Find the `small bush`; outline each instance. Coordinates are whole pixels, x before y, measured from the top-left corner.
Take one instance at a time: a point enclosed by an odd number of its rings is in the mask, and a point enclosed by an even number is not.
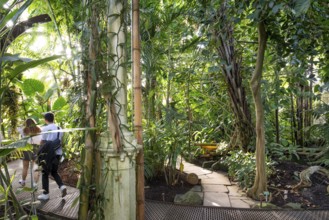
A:
[[[246,152],[248,153],[246,153],[240,150],[238,151],[231,151],[229,156],[224,159],[223,160],[223,164],[227,166],[228,168],[228,173],[229,177],[233,179],[235,181],[237,181],[242,188],[247,188],[252,186],[255,176],[256,164],[255,153]],[[266,164],[267,170],[267,175],[271,174],[272,172],[271,166],[274,165],[274,162],[267,160]]]

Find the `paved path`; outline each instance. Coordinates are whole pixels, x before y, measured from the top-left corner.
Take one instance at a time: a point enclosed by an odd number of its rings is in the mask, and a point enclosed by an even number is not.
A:
[[[217,172],[208,170],[195,165],[185,161],[183,161],[184,165],[184,173],[195,173],[201,180],[201,188],[199,192],[203,198],[203,205],[206,206],[229,207],[238,208],[250,208],[258,202],[247,197],[245,193],[234,183],[231,183],[227,176],[227,174],[223,172]],[[177,162],[180,163],[180,158]]]

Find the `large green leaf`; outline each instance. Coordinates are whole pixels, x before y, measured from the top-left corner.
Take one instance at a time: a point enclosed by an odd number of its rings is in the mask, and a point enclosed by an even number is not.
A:
[[[0,7],[3,8],[4,8],[4,6],[7,2],[9,0],[0,0]]]
[[[5,62],[7,61],[12,62],[19,61],[28,62],[33,61],[29,58],[25,58],[19,57],[19,54],[15,54],[13,55],[9,54],[5,54],[5,56],[1,57],[0,58],[0,62]]]
[[[29,69],[33,68],[37,66],[48,62],[59,58],[62,56],[58,55],[55,55],[50,57],[49,57],[38,60],[36,60],[26,63],[23,64],[18,66],[13,70],[12,70],[10,74],[11,76],[15,76]]]
[[[52,107],[52,110],[57,110],[55,111],[60,110],[67,104],[67,103],[65,99],[66,98],[60,97],[54,102],[54,103]]]
[[[311,0],[296,0],[295,3],[294,12],[295,10],[296,16],[300,16],[302,14],[307,12],[310,6],[311,2]]]
[[[46,100],[48,100],[54,93],[58,88],[57,84],[53,84],[53,86],[47,90],[45,94],[43,95],[43,99]]]
[[[37,92],[41,93],[43,92],[45,87],[44,86],[43,82],[35,79],[27,79],[23,81],[22,88],[23,92],[28,96],[32,96]]]
[[[0,25],[0,30],[2,30],[10,20],[14,22],[14,24],[19,17],[24,11],[32,2],[32,0],[27,0],[21,7],[9,13],[1,20]]]
[[[0,148],[0,157],[4,157],[11,153],[11,152],[15,150],[14,148],[10,149],[4,149]]]

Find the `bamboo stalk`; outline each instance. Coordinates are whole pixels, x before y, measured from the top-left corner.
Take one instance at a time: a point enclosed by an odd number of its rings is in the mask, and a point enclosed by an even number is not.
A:
[[[99,52],[99,36],[97,28],[98,26],[98,21],[97,10],[96,6],[93,2],[91,5],[91,18],[88,19],[88,25],[91,30],[91,33],[89,41],[89,58],[86,64],[87,68],[86,75],[87,98],[86,103],[86,117],[87,127],[93,128],[96,127],[96,116],[95,118],[96,110],[96,94],[97,68],[98,70],[97,61],[97,56]],[[94,164],[93,157],[94,159],[95,137],[95,130],[91,130],[87,132],[85,138],[85,143],[83,167],[83,172],[81,178],[80,196],[79,219],[88,219],[89,204],[90,198],[90,187],[92,180],[93,168]]]
[[[139,0],[133,0],[132,3],[132,52],[134,84],[134,121],[135,135],[138,144],[143,146],[142,131],[142,101],[141,78],[141,69],[140,65],[141,53],[140,37],[139,26]],[[137,178],[136,193],[137,206],[136,207],[136,220],[144,220],[145,216],[145,206],[144,183],[144,155],[143,148],[137,153],[136,162],[136,174]]]

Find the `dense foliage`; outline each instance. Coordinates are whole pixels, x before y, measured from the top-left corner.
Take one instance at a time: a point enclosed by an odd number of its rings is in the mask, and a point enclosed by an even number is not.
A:
[[[286,160],[329,167],[329,63],[329,9],[327,1],[295,0],[291,1],[253,0],[244,1],[216,0],[140,0],[141,18],[140,26],[142,49],[143,130],[145,161],[145,179],[151,179],[164,172],[168,184],[174,184],[177,177],[177,164],[182,163],[178,156],[183,155],[187,160],[196,155],[195,143],[220,143],[226,146],[223,162],[229,167],[229,174],[247,188],[251,186],[255,175],[256,125],[256,109],[250,84],[256,65],[258,45],[257,25],[262,22],[266,31],[266,48],[262,67],[261,90],[261,103],[264,109],[265,147],[268,171],[274,163]],[[112,89],[114,80],[107,65],[110,57],[107,27],[107,1],[79,1],[75,0],[15,1],[1,1],[0,16],[0,98],[1,139],[20,140],[17,130],[28,116],[34,118],[41,124],[42,112],[55,111],[57,121],[63,128],[86,128],[90,125],[86,115],[86,105],[95,104],[94,114],[97,128],[92,141],[99,143],[98,137],[108,129],[107,99],[104,94]],[[75,131],[65,134],[65,158],[81,159],[79,169],[83,169],[86,132]],[[133,128],[132,77],[128,79],[128,129]],[[93,77],[95,84],[94,103],[88,99],[88,69],[94,65]],[[93,63],[89,58],[90,38],[98,35],[97,56]],[[130,2],[125,1],[124,21],[126,34],[130,35]],[[5,164],[6,156],[18,157],[19,153],[14,154],[12,149],[0,149],[1,163]],[[124,46],[128,59],[123,65],[131,73],[129,45],[129,41]],[[93,13],[97,12],[97,32],[92,34]],[[19,148],[25,144],[19,142],[10,146]],[[34,24],[24,23],[23,12],[28,20]],[[2,188],[8,198],[11,190]],[[30,20],[41,15],[43,20]],[[19,33],[22,25],[27,27]]]

